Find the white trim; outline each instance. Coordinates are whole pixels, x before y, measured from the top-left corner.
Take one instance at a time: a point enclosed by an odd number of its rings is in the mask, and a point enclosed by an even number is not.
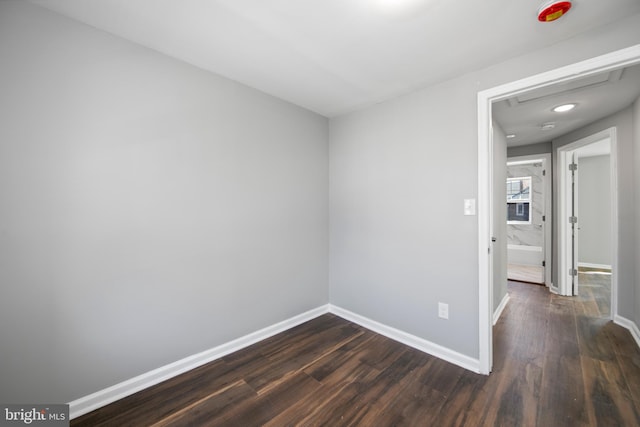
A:
[[[591,268],[599,269],[612,270],[612,266],[611,265],[601,264],[582,262],[578,262],[578,266],[580,267]]]
[[[548,153],[544,153],[536,155],[517,156],[507,157],[507,166],[514,166],[534,164],[543,160],[542,156],[550,155]]]
[[[542,252],[543,247],[539,246],[517,245],[515,244],[508,244],[506,249],[534,252]]]
[[[628,319],[618,315],[614,315],[614,323],[619,325],[629,330],[639,348],[640,346],[640,331],[636,323]]]
[[[490,224],[493,220],[490,206],[491,200],[492,170],[489,159],[493,150],[492,127],[492,95],[486,92],[478,92],[478,197],[477,202],[478,224],[478,259],[479,303],[479,372],[486,375],[490,373],[493,364],[492,347],[492,296],[493,290],[491,272],[493,259],[490,253],[491,249],[491,236],[492,230]]]
[[[498,321],[508,302],[510,298],[509,294],[507,292],[505,295],[498,306],[494,312],[493,317],[493,325],[495,325]]]
[[[610,312],[613,318],[618,315],[618,288],[619,262],[618,258],[619,232],[618,205],[619,201],[618,184],[618,159],[617,136],[616,128],[612,128],[610,143],[610,167],[611,219],[612,223],[611,238],[611,264],[610,268],[612,272],[611,281],[611,305]]]
[[[558,202],[558,247],[559,251],[558,266],[558,288],[561,295],[568,296],[573,296],[573,290],[571,285],[572,277],[569,273],[570,269],[575,268],[571,265],[572,249],[570,248],[571,242],[571,227],[568,227],[567,220],[571,214],[571,200],[572,184],[569,175],[568,167],[573,161],[573,152],[568,147],[572,144],[568,144],[566,149],[562,147],[557,149],[558,156],[557,171],[559,193]]]
[[[324,305],[239,338],[208,350],[195,354],[114,385],[86,396],[70,402],[70,419],[73,419],[144,389],[215,360],[284,331],[329,312],[329,305]]]
[[[373,331],[379,334],[454,364],[471,371],[479,373],[479,360],[457,352],[424,339],[378,322],[329,303],[329,312]]]
[[[640,62],[640,43],[633,46],[526,78],[478,92],[478,220],[478,269],[479,309],[479,354],[480,372],[486,374],[492,370],[492,320],[490,295],[492,290],[489,266],[492,260],[487,251],[490,246],[490,222],[492,218],[489,204],[490,198],[490,187],[492,180],[489,158],[493,145],[491,137],[491,103],[500,100],[535,89],[588,76],[634,64]],[[615,269],[615,258],[612,257]]]
[[[496,275],[495,267],[497,254],[496,245],[493,241],[493,237],[497,235],[495,227],[496,225],[494,219],[496,201],[494,191],[494,183],[492,178],[487,181],[488,187],[487,212],[486,220],[488,221],[488,236],[491,236],[488,252],[489,253],[487,274],[490,284],[487,295],[488,305],[487,314],[492,322],[494,291]],[[488,151],[488,167],[489,177],[495,176],[495,166],[494,133],[493,122],[490,118],[489,129],[489,138],[490,143]],[[500,263],[501,273],[507,273],[507,265],[502,265],[502,261],[507,261],[500,258]],[[488,356],[489,360],[493,361],[493,347],[488,348]],[[493,329],[489,330],[491,342],[493,339]],[[500,204],[504,203],[504,198],[501,197]],[[500,242],[500,246],[507,242]],[[481,360],[482,353],[478,356]],[[483,373],[480,369],[480,373]]]

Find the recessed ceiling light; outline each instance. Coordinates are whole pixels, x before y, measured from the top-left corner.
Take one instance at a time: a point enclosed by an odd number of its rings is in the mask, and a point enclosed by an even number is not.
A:
[[[544,131],[551,130],[555,128],[555,123],[551,122],[548,122],[541,125],[541,129]]]
[[[554,107],[553,110],[555,112],[566,112],[571,110],[576,107],[577,104],[573,103],[568,103],[570,104],[565,104]]]
[[[517,136],[514,134],[509,134],[505,136],[507,137],[505,138],[510,139],[514,138]]]

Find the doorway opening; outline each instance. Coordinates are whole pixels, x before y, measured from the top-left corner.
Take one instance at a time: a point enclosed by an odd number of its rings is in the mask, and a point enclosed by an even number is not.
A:
[[[551,283],[551,225],[552,221],[551,210],[551,154],[512,157],[507,159],[507,276],[508,280],[544,285],[549,287]]]
[[[482,91],[478,93],[478,250],[479,292],[479,373],[490,374],[493,363],[493,339],[492,332],[493,310],[493,273],[494,252],[491,238],[493,234],[492,188],[493,184],[493,146],[492,103],[513,96],[561,83],[569,82],[582,78],[640,63],[640,44],[631,47],[520,80]],[[611,316],[617,316],[614,311]],[[613,254],[617,259],[618,253]]]
[[[585,280],[586,292],[596,292],[601,299],[609,300],[608,317],[614,316],[617,312],[618,281],[617,276],[618,219],[617,210],[618,203],[617,182],[617,137],[616,128],[612,127],[558,148],[559,208],[559,217],[568,219],[558,223],[559,259],[559,294],[578,297],[581,293],[581,282]]]

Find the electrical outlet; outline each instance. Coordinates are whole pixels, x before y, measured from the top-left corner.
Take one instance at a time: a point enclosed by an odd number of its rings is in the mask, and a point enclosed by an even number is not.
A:
[[[440,302],[438,304],[438,315],[440,318],[447,319],[449,318],[449,308],[448,304]]]

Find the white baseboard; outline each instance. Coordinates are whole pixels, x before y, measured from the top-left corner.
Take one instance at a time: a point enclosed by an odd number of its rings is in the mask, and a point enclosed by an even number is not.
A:
[[[389,326],[383,324],[352,312],[329,303],[329,312],[373,331],[394,340],[449,362],[476,373],[480,373],[480,364],[479,359],[475,359],[434,343]]]
[[[542,252],[542,247],[538,246],[522,245],[512,244],[508,244],[507,247],[508,250],[517,250],[529,252]]]
[[[73,419],[144,389],[215,360],[284,331],[329,312],[329,305],[324,305],[247,335],[213,348],[166,365],[76,400],[70,402],[70,419]]]
[[[498,306],[495,310],[493,314],[493,325],[495,325],[499,319],[508,302],[510,298],[508,293],[505,294],[505,295]]]
[[[418,337],[333,305],[329,304],[306,312],[237,339],[194,355],[182,359],[70,402],[70,420],[78,417],[149,387],[237,351],[310,320],[329,312],[399,342],[479,374],[480,367],[478,360]],[[507,294],[499,306],[501,312],[509,298]]]
[[[582,262],[578,262],[578,267],[582,267],[600,269],[609,270],[613,269],[611,265],[602,264],[590,263]]]
[[[614,319],[614,323],[615,323],[629,330],[639,348],[640,346],[640,330],[635,322],[621,316],[615,315]]]

